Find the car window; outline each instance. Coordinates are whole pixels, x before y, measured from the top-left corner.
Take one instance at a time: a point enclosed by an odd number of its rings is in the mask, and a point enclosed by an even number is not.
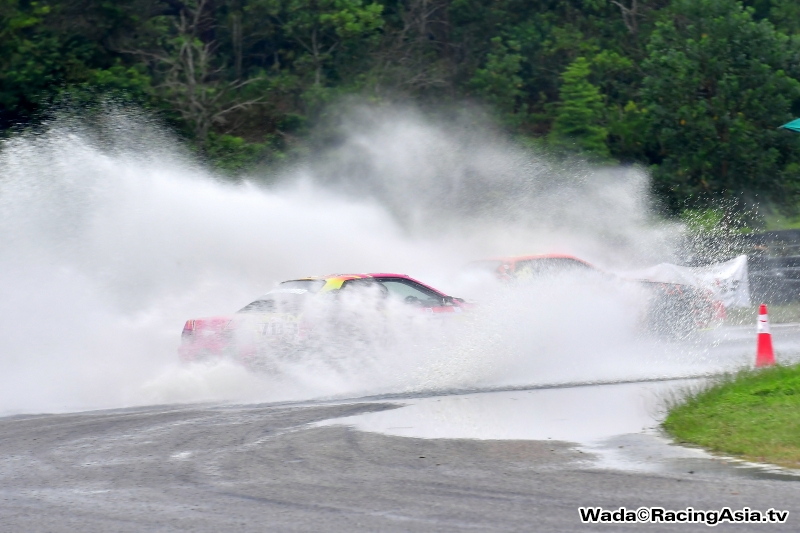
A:
[[[257,300],[249,304],[237,312],[240,313],[270,313],[275,311],[276,305],[274,300],[270,299],[264,299],[260,300]]]
[[[314,294],[318,292],[325,284],[325,280],[292,280],[280,283],[277,287],[269,292],[272,293],[289,292],[299,294],[306,292]]]
[[[410,280],[392,279],[379,279],[378,281],[386,288],[390,297],[403,301],[406,303],[420,305],[424,307],[431,307],[443,305],[441,296],[430,290]]]
[[[302,295],[290,292],[272,292],[240,309],[237,313],[291,313],[295,314],[301,312],[306,304],[307,297],[305,291]]]
[[[348,297],[352,295],[354,297],[372,297],[385,298],[388,294],[387,288],[373,279],[369,278],[362,278],[360,279],[353,279],[345,281],[342,286],[340,292],[340,297]]]
[[[257,300],[240,309],[237,313],[297,313],[301,312],[309,296],[318,292],[325,284],[325,280],[290,280],[282,283]]]

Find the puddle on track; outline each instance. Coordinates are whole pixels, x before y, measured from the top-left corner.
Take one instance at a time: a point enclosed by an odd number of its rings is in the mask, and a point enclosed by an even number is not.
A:
[[[747,463],[735,459],[713,456],[699,449],[676,445],[662,435],[658,427],[664,416],[666,400],[682,389],[700,385],[700,380],[674,381],[598,385],[561,388],[479,393],[403,400],[401,408],[329,420],[315,424],[320,426],[347,425],[359,430],[395,436],[438,439],[527,440],[552,440],[574,442],[577,449],[591,455],[594,468],[660,473],[672,473],[723,476],[737,476],[791,480],[800,480],[800,473],[766,465]]]

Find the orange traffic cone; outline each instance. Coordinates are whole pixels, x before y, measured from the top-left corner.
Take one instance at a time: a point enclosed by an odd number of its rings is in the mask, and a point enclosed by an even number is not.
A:
[[[773,366],[775,363],[774,353],[768,319],[767,306],[761,303],[759,311],[757,330],[758,335],[757,354],[755,365],[756,367]]]

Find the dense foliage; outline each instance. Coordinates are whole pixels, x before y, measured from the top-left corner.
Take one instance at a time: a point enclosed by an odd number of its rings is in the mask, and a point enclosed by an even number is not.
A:
[[[800,114],[800,2],[791,0],[390,0],[0,0],[0,131],[34,122],[55,103],[91,104],[109,96],[157,111],[210,158],[231,169],[288,155],[306,144],[308,127],[336,100],[352,93],[372,101],[409,100],[422,105],[476,103],[485,107],[513,134],[562,151],[575,149],[600,160],[653,166],[656,189],[675,211],[724,198],[728,201],[768,200],[792,208],[800,198],[800,136],[775,128]]]

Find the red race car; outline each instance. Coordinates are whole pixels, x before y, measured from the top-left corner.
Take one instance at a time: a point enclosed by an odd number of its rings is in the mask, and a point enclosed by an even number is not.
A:
[[[179,355],[183,362],[208,360],[229,357],[254,369],[265,368],[278,356],[290,356],[310,347],[317,341],[330,345],[343,339],[349,342],[378,333],[388,317],[412,320],[422,318],[443,318],[457,315],[471,306],[462,299],[449,296],[406,275],[383,273],[368,274],[342,274],[285,281],[268,293],[252,302],[233,315],[192,319],[187,321],[184,327]]]
[[[708,290],[683,284],[658,282],[637,279],[628,281],[637,283],[646,288],[649,294],[649,304],[645,320],[648,329],[674,337],[685,337],[695,330],[708,327],[714,319],[724,316],[724,308],[720,309],[720,303],[714,301],[713,296]],[[579,273],[597,273],[611,276],[587,262],[574,256],[563,254],[542,254],[504,257],[471,262],[466,266],[466,270],[489,272],[498,279],[504,282],[523,282],[527,280],[540,279],[550,276]]]
[[[583,271],[598,270],[590,264],[573,256],[559,254],[549,254],[545,255],[530,255],[505,257],[474,261],[466,265],[466,269],[470,270],[490,272],[500,280],[506,282],[516,280],[530,279],[550,274],[557,274],[585,270]]]

